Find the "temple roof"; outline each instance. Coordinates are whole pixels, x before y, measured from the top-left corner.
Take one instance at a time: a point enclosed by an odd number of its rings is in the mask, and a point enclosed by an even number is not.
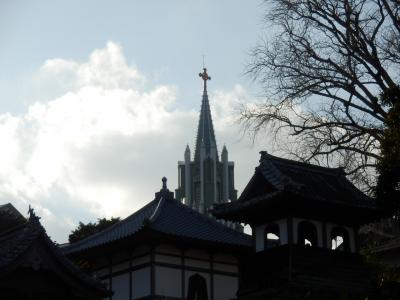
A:
[[[208,96],[207,91],[207,80],[211,79],[208,75],[205,67],[203,73],[198,74],[204,80],[204,86],[202,100],[200,115],[196,140],[196,144],[195,151],[194,160],[198,161],[200,157],[200,150],[202,146],[204,146],[206,155],[211,155],[211,151],[215,151],[218,158],[217,146],[210,108]]]
[[[0,231],[17,225],[26,222],[26,220],[22,215],[12,204],[8,203],[6,204],[0,205]]]
[[[131,215],[110,227],[102,231],[63,248],[64,253],[69,254],[74,253],[112,243],[116,241],[128,238],[132,239],[137,235],[144,231],[151,232],[174,238],[181,240],[195,240],[199,242],[212,243],[216,245],[247,247],[251,246],[251,237],[247,235],[231,229],[210,217],[204,215],[181,203],[173,198],[173,193],[168,190],[164,180],[164,186],[156,195],[155,199]]]
[[[343,217],[348,213],[358,211],[362,215],[353,215],[354,222],[363,222],[376,217],[373,211],[377,210],[374,200],[359,191],[346,177],[342,168],[328,168],[277,157],[263,151],[261,154],[260,165],[256,168],[255,173],[239,198],[237,202],[217,205],[213,208],[213,214],[217,217],[237,221],[249,221],[260,218],[253,214],[263,208],[264,218],[287,214],[306,214],[310,217],[328,217],[332,222],[337,217],[342,223],[350,220]],[[345,209],[340,216],[334,216],[335,209]]]
[[[19,213],[20,216],[18,224],[11,225],[7,228],[0,231],[0,276],[4,281],[7,275],[16,270],[27,268],[31,268],[36,271],[43,270],[61,278],[65,285],[69,285],[71,289],[78,290],[94,298],[103,298],[110,295],[103,285],[84,273],[79,269],[63,255],[60,249],[51,241],[42,225],[32,209],[30,209],[30,216],[27,220]],[[10,210],[13,216],[17,210],[14,208]],[[1,218],[5,217],[2,214]]]

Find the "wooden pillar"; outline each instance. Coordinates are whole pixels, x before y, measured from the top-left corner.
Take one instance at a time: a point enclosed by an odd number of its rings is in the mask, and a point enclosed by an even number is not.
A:
[[[327,248],[328,247],[328,243],[327,228],[325,220],[323,223],[322,221],[322,240],[323,238],[322,244],[323,248]]]
[[[355,253],[359,253],[360,247],[360,243],[359,236],[358,232],[359,230],[358,226],[354,226],[353,228],[354,242],[355,249]],[[351,241],[349,238],[350,246],[351,248]]]
[[[295,243],[295,241],[293,239],[294,235],[293,237],[293,221],[292,217],[288,217],[287,220],[287,230],[288,244],[291,245]]]
[[[288,218],[287,216],[287,233],[289,250],[288,265],[288,281],[291,282],[292,278],[292,264],[293,266],[292,250],[293,244],[295,244],[293,232],[293,219],[290,215]]]

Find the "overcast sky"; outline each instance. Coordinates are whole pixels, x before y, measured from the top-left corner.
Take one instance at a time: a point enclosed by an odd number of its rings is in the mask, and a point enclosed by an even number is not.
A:
[[[35,208],[50,236],[58,242],[65,242],[69,232],[80,222],[94,221],[98,218],[116,216],[126,217],[153,199],[154,193],[161,188],[161,177],[167,175],[169,190],[177,188],[177,161],[182,160],[186,143],[193,150],[201,100],[202,84],[198,74],[202,69],[203,54],[212,80],[209,84],[209,94],[219,152],[226,143],[230,160],[235,161],[236,187],[240,193],[252,174],[259,158],[259,150],[270,150],[268,139],[263,137],[253,144],[252,139],[242,133],[237,122],[239,105],[260,101],[258,87],[243,75],[249,51],[256,43],[262,32],[262,13],[265,8],[259,0],[161,1],[0,1],[0,137],[0,203],[10,202],[25,215],[29,204]]]

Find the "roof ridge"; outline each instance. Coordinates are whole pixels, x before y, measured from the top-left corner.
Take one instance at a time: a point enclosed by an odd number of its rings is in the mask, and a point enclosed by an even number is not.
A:
[[[60,263],[70,272],[75,274],[88,284],[93,287],[101,288],[102,290],[107,291],[106,287],[100,282],[99,282],[81,270],[74,264],[64,255],[62,251],[51,239],[46,232],[38,217],[33,217],[35,218],[30,218],[26,224],[27,227],[28,225],[32,231],[33,229],[36,233],[35,237],[43,238],[45,242],[51,250],[53,255],[54,255],[58,258]],[[30,239],[33,240],[33,237]]]
[[[4,262],[8,260],[13,260],[31,246],[32,242],[40,235],[43,234],[47,236],[46,232],[44,228],[41,224],[38,218],[29,218],[26,222],[14,227],[15,230],[9,231],[6,235],[6,240],[12,237],[12,233],[17,231],[17,238],[12,238],[11,243],[14,247],[12,252],[7,252],[2,254],[0,261]]]
[[[158,199],[154,199],[141,208],[118,222],[106,228],[101,231],[97,232],[78,241],[65,246],[65,247],[62,248],[66,250],[70,247],[77,246],[86,242],[91,241],[91,240],[112,230],[116,227],[118,227],[127,222],[136,215],[138,215],[145,210],[154,203]]]
[[[301,188],[302,185],[293,180],[290,176],[287,175],[279,169],[279,167],[275,165],[273,161],[269,160],[265,160],[262,164],[264,168],[260,168],[259,170],[262,174],[264,177],[268,177],[267,180],[276,188],[281,191],[286,189],[292,187],[297,190],[297,189]],[[274,178],[278,180],[278,184],[274,184],[273,180],[270,179]],[[272,178],[269,177],[272,176]],[[273,173],[275,174],[270,174]]]
[[[212,225],[216,227],[220,227],[222,229],[235,234],[235,235],[246,236],[246,234],[239,232],[238,231],[228,227],[229,226],[224,225],[216,220],[215,218],[208,216],[197,211],[175,199],[168,199],[176,202],[179,206],[188,211],[198,218],[204,220]]]
[[[160,198],[158,201],[158,203],[154,211],[150,217],[148,219],[149,222],[154,222],[160,214],[161,212],[162,206],[163,208],[165,201],[169,198],[161,197]]]
[[[313,169],[321,171],[329,172],[330,173],[339,172],[343,172],[343,176],[344,174],[343,167],[328,167],[312,164],[309,162],[305,162],[294,160],[292,159],[279,157],[262,151],[260,153],[262,154],[261,163],[265,158],[265,160],[274,161],[285,163],[290,163],[292,167],[307,168],[308,170]]]

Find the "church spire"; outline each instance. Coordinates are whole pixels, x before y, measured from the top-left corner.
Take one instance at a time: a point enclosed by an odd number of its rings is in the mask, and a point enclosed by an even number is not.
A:
[[[199,73],[199,77],[203,78],[204,85],[200,115],[197,135],[194,159],[197,162],[200,158],[200,153],[202,145],[205,147],[205,153],[206,157],[213,157],[218,161],[218,156],[215,135],[212,120],[210,108],[209,101],[207,93],[207,81],[212,79],[207,73],[207,69],[203,67],[203,73]]]
[[[212,78],[207,74],[207,70],[204,66],[203,71],[199,75],[203,82],[204,88],[203,93],[195,147],[194,152],[194,159],[191,161],[191,153],[188,145],[184,154],[184,161],[178,161],[178,187],[175,191],[177,200],[182,202],[203,214],[209,215],[209,208],[215,204],[220,203],[224,203],[237,200],[237,191],[234,186],[234,162],[228,160],[228,152],[225,145],[221,153],[221,160],[219,159],[207,91],[207,82]]]

